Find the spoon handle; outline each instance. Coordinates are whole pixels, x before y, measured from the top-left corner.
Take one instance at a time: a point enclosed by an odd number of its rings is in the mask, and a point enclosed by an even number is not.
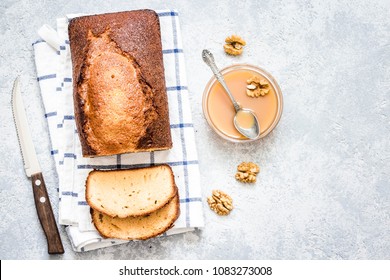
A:
[[[202,57],[204,61],[211,69],[219,83],[221,84],[230,98],[236,111],[236,112],[240,110],[240,105],[236,102],[225,81],[217,66],[216,65],[213,55],[209,50],[205,49],[202,53]]]

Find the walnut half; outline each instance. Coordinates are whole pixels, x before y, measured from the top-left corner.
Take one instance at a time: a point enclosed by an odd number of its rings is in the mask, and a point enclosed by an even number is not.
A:
[[[213,190],[212,192],[212,196],[208,197],[207,200],[208,203],[210,208],[211,209],[219,215],[228,215],[233,208],[233,201],[231,197],[222,191],[220,190]]]
[[[264,96],[269,93],[270,89],[269,88],[269,82],[264,79],[262,79],[258,76],[252,76],[251,78],[247,80],[247,90],[246,92],[249,97],[255,97]]]
[[[243,46],[247,45],[246,44],[246,43],[241,37],[236,35],[232,35],[232,36],[226,38],[225,41],[224,49],[227,54],[234,55],[234,56],[239,55],[243,52]]]
[[[242,163],[238,165],[237,170],[235,177],[238,181],[246,183],[255,183],[256,181],[256,176],[260,171],[260,169],[258,165],[252,162],[242,162]]]

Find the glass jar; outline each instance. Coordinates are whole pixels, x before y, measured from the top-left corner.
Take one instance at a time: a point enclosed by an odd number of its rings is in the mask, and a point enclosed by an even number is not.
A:
[[[283,107],[283,99],[281,89],[272,75],[262,68],[253,65],[245,64],[235,64],[225,68],[220,71],[237,102],[244,108],[248,108],[254,111],[260,123],[260,134],[258,138],[254,139],[249,139],[240,134],[235,128],[233,122],[235,111],[231,101],[221,85],[214,76],[210,79],[205,88],[203,95],[202,103],[203,113],[209,125],[218,135],[227,140],[234,142],[245,142],[254,141],[264,137],[270,133],[276,126],[281,118]],[[270,90],[267,95],[256,97],[251,97],[246,94],[247,88],[247,80],[252,76],[257,76],[266,81],[270,85],[265,88]]]

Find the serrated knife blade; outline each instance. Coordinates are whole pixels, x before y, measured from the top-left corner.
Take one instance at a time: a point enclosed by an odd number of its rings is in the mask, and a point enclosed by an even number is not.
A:
[[[24,164],[24,168],[27,176],[29,177],[33,174],[41,172],[41,170],[36,154],[28,124],[23,102],[20,89],[20,79],[21,78],[17,77],[14,83],[12,95],[12,107],[14,119],[18,136],[18,138],[22,155]]]
[[[50,201],[45,184],[34,146],[31,133],[29,127],[21,94],[20,85],[20,79],[18,76],[14,82],[12,93],[12,110],[20,148],[22,154],[26,175],[32,179],[32,186],[35,204],[39,220],[45,233],[48,245],[48,254],[62,254],[64,251],[62,243],[52,209]]]

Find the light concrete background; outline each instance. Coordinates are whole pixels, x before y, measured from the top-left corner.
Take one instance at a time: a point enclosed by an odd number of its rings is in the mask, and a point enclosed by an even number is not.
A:
[[[0,86],[1,90],[0,197],[0,259],[313,259],[390,259],[390,67],[390,39],[389,1],[243,1],[98,1],[0,0]],[[204,199],[216,188],[223,189],[234,198],[235,209],[228,217],[220,217],[210,211],[204,200],[205,228],[192,233],[117,246],[85,253],[74,253],[62,228],[61,232],[66,250],[64,256],[49,256],[44,236],[35,211],[30,182],[24,173],[11,112],[10,100],[12,84],[17,74],[21,75],[23,97],[27,106],[27,112],[34,134],[34,141],[55,211],[57,212],[56,190],[57,178],[48,140],[48,133],[36,78],[31,43],[37,39],[37,29],[44,24],[55,25],[55,19],[66,14],[79,12],[98,13],[137,9],[142,8],[174,8],[179,11],[181,24],[194,123],[199,154],[202,188]],[[202,114],[201,99],[204,87],[211,76],[211,72],[200,58],[203,47],[212,50],[220,67],[246,62],[263,67],[273,74],[281,86],[284,97],[284,112],[280,123],[274,132],[261,141],[249,144],[232,144],[221,139],[209,128]],[[262,167],[258,182],[254,187],[238,184],[233,177],[237,164],[243,161],[255,161]],[[225,37],[234,33],[241,35],[248,43],[242,56],[234,59],[224,54],[222,46]]]

